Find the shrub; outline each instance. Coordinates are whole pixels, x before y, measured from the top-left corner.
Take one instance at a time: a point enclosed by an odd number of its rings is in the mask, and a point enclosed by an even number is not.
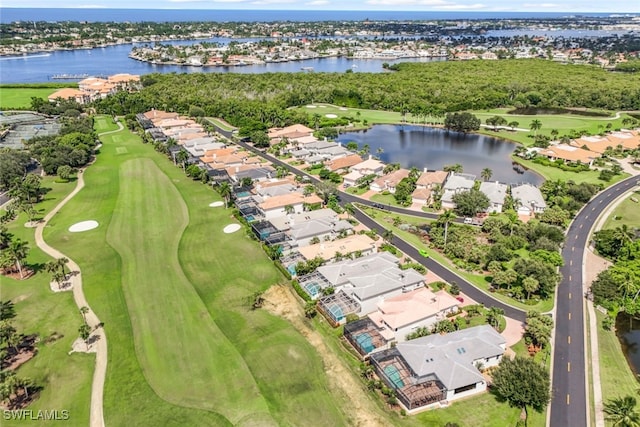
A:
[[[292,286],[298,295],[306,302],[311,302],[312,298],[305,292],[299,284],[297,280],[294,280],[291,282]]]
[[[275,260],[274,259],[274,264],[282,273],[287,279],[287,280],[291,280],[292,278],[291,274],[290,273],[279,261]]]

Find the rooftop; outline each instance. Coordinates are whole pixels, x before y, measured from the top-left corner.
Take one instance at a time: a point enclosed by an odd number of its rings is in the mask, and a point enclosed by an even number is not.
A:
[[[334,258],[336,253],[340,253],[345,255],[359,251],[364,251],[372,249],[376,243],[372,239],[365,235],[356,234],[345,238],[333,241],[320,243],[299,248],[298,251],[308,260],[318,257],[328,261]]]

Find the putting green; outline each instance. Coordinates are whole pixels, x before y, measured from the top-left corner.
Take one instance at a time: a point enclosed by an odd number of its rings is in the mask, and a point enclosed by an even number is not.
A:
[[[122,163],[120,169],[120,189],[114,215],[107,233],[107,240],[120,254],[122,261],[122,283],[134,335],[135,349],[146,379],[157,394],[166,401],[179,405],[215,411],[223,415],[234,424],[276,425],[269,415],[269,409],[240,354],[219,329],[192,285],[185,276],[178,259],[178,244],[190,218],[184,200],[171,181],[150,159],[138,158]]]

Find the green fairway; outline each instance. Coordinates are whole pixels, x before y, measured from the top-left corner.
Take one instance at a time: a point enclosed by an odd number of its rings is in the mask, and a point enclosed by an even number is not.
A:
[[[558,131],[557,139],[572,132],[570,131],[585,131],[590,134],[597,134],[606,130],[608,124],[611,124],[611,129],[624,128],[622,121],[629,115],[621,114],[617,118],[614,112],[608,117],[595,117],[571,114],[524,115],[508,114],[509,108],[484,111],[470,111],[475,115],[485,124],[487,118],[493,117],[497,115],[505,118],[508,123],[513,122],[519,122],[517,128],[528,130],[526,131],[515,131],[501,130],[497,132],[484,127],[480,132],[488,135],[495,136],[519,142],[528,146],[532,145],[534,141],[528,136],[533,136],[533,132],[529,131],[532,120],[538,120],[542,123],[542,127],[536,133],[551,137],[551,131],[554,129]]]
[[[211,189],[186,177],[182,171],[127,130],[102,137],[104,143],[97,161],[85,173],[86,187],[54,218],[45,232],[45,238],[77,261],[83,270],[85,293],[92,307],[104,322],[108,340],[109,360],[105,390],[105,420],[107,425],[265,425],[302,425],[312,420],[317,425],[335,426],[348,424],[345,405],[330,389],[320,358],[313,348],[289,323],[262,310],[249,311],[247,297],[281,280],[282,276],[254,241],[247,238],[244,232],[224,234],[222,228],[232,221],[229,210],[210,208],[208,203],[220,199]],[[94,219],[101,223],[97,229],[84,233],[69,234],[66,229],[76,221]],[[118,155],[117,148],[126,148],[126,153]]]
[[[608,229],[615,228],[619,226],[626,225],[632,229],[640,227],[640,202],[640,191],[635,191],[627,196],[614,210],[608,217],[602,229]],[[631,200],[632,197],[636,199],[636,202]]]
[[[28,109],[31,105],[31,98],[33,97],[45,99],[59,88],[16,88],[0,87],[0,110],[23,109]]]
[[[50,274],[42,271],[28,279],[19,281],[0,276],[0,294],[2,300],[12,299],[16,305],[16,326],[19,332],[27,334],[37,333],[40,338],[37,356],[18,369],[18,377],[31,377],[39,385],[43,387],[39,397],[29,408],[35,410],[68,409],[72,425],[87,425],[89,421],[89,409],[90,387],[94,364],[94,356],[80,353],[68,354],[72,344],[78,335],[78,328],[82,322],[82,318],[73,300],[71,293],[53,293],[49,288]],[[34,239],[34,229],[22,226],[28,220],[23,213],[14,221],[8,224],[9,231],[19,238],[28,242],[31,249],[26,263],[31,266],[40,267],[51,259],[36,247]],[[54,181],[54,177],[45,177],[41,187],[51,189],[45,196],[43,201],[35,206],[41,217],[75,187],[75,182],[61,184]],[[56,422],[3,421],[3,426],[48,425]]]
[[[398,124],[402,123],[402,117],[401,113],[393,111],[374,110],[355,108],[345,108],[327,104],[313,104],[314,108],[307,106],[298,107],[300,110],[306,112],[310,115],[319,114],[323,119],[328,114],[332,114],[338,117],[350,117],[354,119],[366,120],[369,125],[378,124]],[[410,124],[414,123],[433,122],[442,123],[444,119],[429,117],[425,118],[421,117],[415,117],[409,113],[406,116],[406,123]]]

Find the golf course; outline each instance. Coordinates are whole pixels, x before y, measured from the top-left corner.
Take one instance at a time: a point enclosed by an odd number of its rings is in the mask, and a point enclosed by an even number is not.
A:
[[[221,200],[211,189],[186,177],[182,171],[126,129],[102,137],[103,145],[95,163],[84,172],[85,187],[50,222],[44,234],[45,240],[81,265],[86,298],[104,323],[109,352],[104,398],[105,425],[302,425],[312,418],[316,425],[332,426],[349,424],[346,399],[330,388],[320,357],[312,346],[288,322],[263,310],[251,310],[250,297],[283,280],[280,272],[243,230],[225,235],[223,228],[234,221],[230,209],[209,207],[210,202]],[[73,360],[83,364],[75,386],[70,377],[60,379],[60,389],[74,388],[67,393],[55,393],[49,380],[44,382],[45,390],[37,405],[43,408],[79,408],[70,414],[71,425],[87,425],[93,355],[55,355],[63,362]],[[79,233],[68,232],[69,226],[84,220],[97,220],[99,228]],[[96,118],[96,130],[100,132],[116,128],[108,118]],[[68,313],[76,313],[78,326],[82,319],[69,295]],[[64,337],[72,341],[78,335],[73,325]],[[71,345],[61,346],[66,353]]]

